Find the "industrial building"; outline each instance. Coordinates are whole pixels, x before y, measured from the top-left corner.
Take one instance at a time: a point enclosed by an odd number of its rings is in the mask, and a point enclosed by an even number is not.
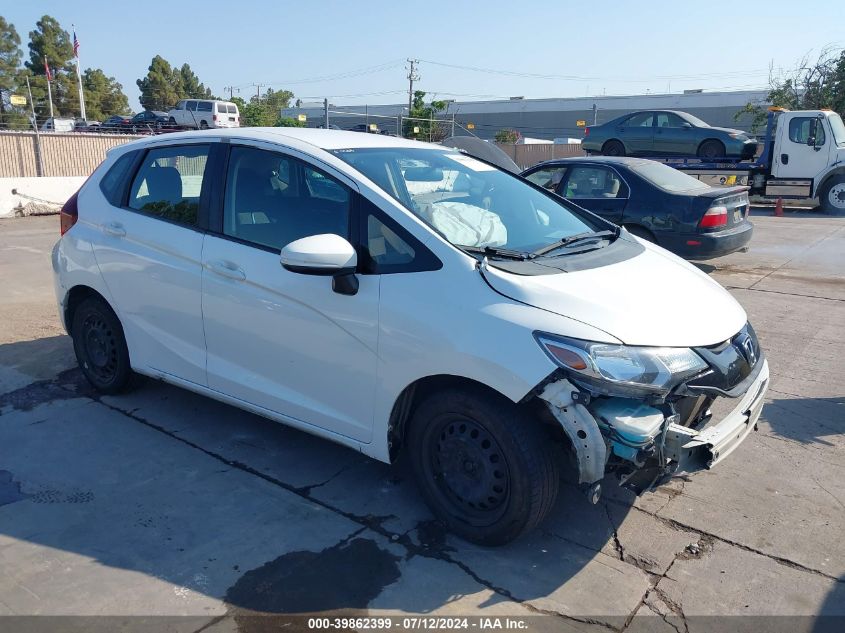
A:
[[[517,130],[522,136],[548,140],[564,138],[580,138],[583,134],[583,125],[600,124],[627,113],[639,110],[660,109],[682,110],[690,113],[715,126],[750,130],[752,116],[745,114],[734,118],[748,103],[765,104],[767,96],[765,89],[723,92],[692,91],[676,94],[647,94],[643,95],[529,99],[515,96],[508,100],[472,101],[449,101],[447,109],[436,116],[450,122],[454,119],[456,133],[468,133],[461,130],[469,128],[474,135],[491,140],[500,129]],[[329,123],[345,130],[357,125],[376,123],[381,130],[396,133],[400,116],[407,116],[407,104],[343,106],[329,103]],[[309,128],[323,125],[325,121],[325,108],[323,103],[304,103],[297,107],[282,110],[283,116],[296,117],[304,114]]]

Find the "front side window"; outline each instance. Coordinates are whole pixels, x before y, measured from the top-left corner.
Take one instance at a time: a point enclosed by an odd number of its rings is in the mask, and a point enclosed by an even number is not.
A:
[[[683,120],[677,114],[666,112],[656,114],[657,119],[656,126],[664,128],[679,128],[683,127]]]
[[[457,152],[414,148],[337,149],[334,154],[359,171],[450,242],[458,246],[477,247],[501,247],[522,251],[531,251],[551,244],[571,235],[596,230],[592,220],[570,208],[563,200],[542,192],[520,178],[486,163]]]
[[[555,193],[561,182],[566,171],[566,167],[549,167],[537,170],[526,176],[527,179],[535,184]]]
[[[349,230],[351,199],[349,190],[335,179],[295,159],[279,153],[250,147],[236,146],[231,149],[224,200],[224,234],[244,241],[279,250],[289,243],[306,236],[330,233],[349,239]]]
[[[209,145],[193,145],[157,148],[150,150],[145,157],[133,181],[130,191],[128,207],[172,221],[193,226],[197,225],[200,195],[209,152]]]
[[[612,170],[604,167],[586,166],[573,167],[567,180],[564,197],[569,198],[623,198],[627,196],[626,188],[620,177]]]
[[[815,142],[816,147],[824,145],[826,140],[823,123],[814,117],[795,117],[789,121],[789,139],[793,142],[806,145],[810,139],[812,130],[812,125],[813,121],[817,121],[815,128],[816,137]]]

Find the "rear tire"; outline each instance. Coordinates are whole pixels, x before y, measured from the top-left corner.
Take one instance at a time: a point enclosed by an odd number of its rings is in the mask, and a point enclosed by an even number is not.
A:
[[[204,121],[204,120],[200,122],[200,129],[206,130],[209,127],[206,121]]]
[[[171,126],[175,126],[176,122],[176,121],[174,117],[170,117],[169,119],[169,123]]]
[[[837,212],[841,213],[845,212],[845,176],[838,176],[831,179],[824,187],[820,194],[819,199],[822,210],[829,212]]]
[[[91,297],[81,302],[74,312],[71,329],[74,349],[80,368],[88,381],[98,391],[105,394],[114,394],[124,392],[131,387],[133,375],[131,368],[128,351],[122,327],[119,320],[111,308],[102,299]]]
[[[620,141],[614,139],[606,142],[602,147],[601,154],[607,156],[626,156],[625,145]]]
[[[712,139],[704,141],[700,146],[697,153],[699,158],[704,158],[713,159],[725,157],[726,153],[724,144],[717,140]]]
[[[413,471],[423,496],[436,517],[451,531],[464,539],[483,545],[503,545],[538,525],[553,507],[559,488],[559,465],[551,453],[550,443],[537,422],[511,402],[478,389],[450,389],[430,396],[415,410],[410,423],[408,443]]]

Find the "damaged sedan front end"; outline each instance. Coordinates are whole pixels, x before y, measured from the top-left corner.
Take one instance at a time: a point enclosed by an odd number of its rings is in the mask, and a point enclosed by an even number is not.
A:
[[[640,494],[662,483],[676,473],[711,468],[729,455],[756,426],[768,384],[769,371],[752,326],[747,323],[735,336],[714,346],[692,348],[631,346],[586,341],[539,332],[535,333],[536,340],[559,369],[539,386],[533,393],[543,401],[570,441],[577,463],[579,483],[594,504],[601,494],[601,481],[608,473],[616,475],[622,485]],[[720,397],[736,400],[736,405],[721,420],[714,420],[710,406]]]

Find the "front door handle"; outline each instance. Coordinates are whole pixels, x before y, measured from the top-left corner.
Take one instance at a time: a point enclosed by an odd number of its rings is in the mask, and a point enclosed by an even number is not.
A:
[[[789,161],[789,155],[784,153],[782,153],[781,156],[781,163],[785,165],[787,165]]]
[[[244,271],[231,262],[219,261],[215,261],[213,262],[209,262],[206,266],[210,271],[218,275],[237,281],[244,281],[246,278]]]
[[[120,223],[112,222],[101,226],[103,233],[116,237],[125,237],[126,231]]]

